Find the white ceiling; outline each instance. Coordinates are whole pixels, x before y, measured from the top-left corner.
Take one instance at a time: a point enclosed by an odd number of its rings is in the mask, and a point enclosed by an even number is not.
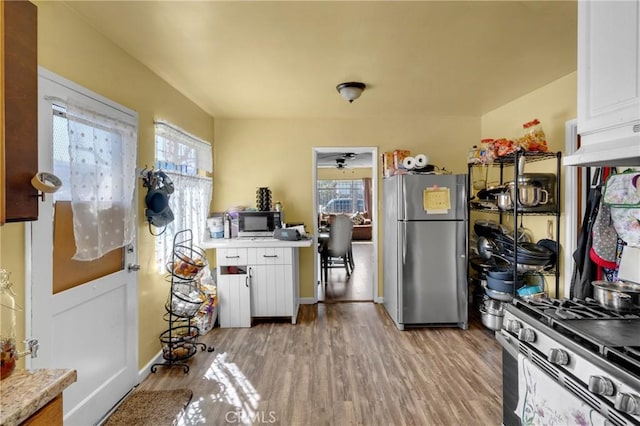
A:
[[[216,118],[276,117],[291,118],[372,118],[440,115],[478,116],[576,70],[576,1],[542,1],[377,1],[301,1],[297,2],[223,1],[69,1],[68,6],[77,11],[90,24]],[[361,98],[350,104],[338,95],[334,86],[345,81],[362,81],[368,85]]]
[[[321,152],[317,153],[317,166],[321,168],[338,168],[338,162],[341,162],[343,168],[371,168],[373,164],[371,152],[361,152],[362,148],[357,150],[344,150],[336,152]]]

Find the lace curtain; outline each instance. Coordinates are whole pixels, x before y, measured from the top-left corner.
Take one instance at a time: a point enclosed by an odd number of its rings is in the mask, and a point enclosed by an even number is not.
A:
[[[213,169],[212,164],[211,145],[208,143],[168,123],[161,121],[155,121],[156,147],[156,161],[159,168],[166,171],[176,172],[189,175],[193,175],[197,174],[198,170],[211,173]]]
[[[135,212],[133,200],[136,178],[135,172],[137,137],[137,125],[121,121],[87,109],[80,105],[68,101],[66,114],[68,123],[71,196],[76,253],[72,259],[86,261],[98,259],[108,252],[127,245],[132,241],[135,234]]]
[[[174,221],[168,224],[166,230],[156,238],[156,253],[157,265],[159,273],[166,272],[166,263],[170,260],[174,236],[177,232],[191,228],[193,236],[193,244],[197,245],[205,238],[206,225],[212,194],[212,179],[202,174],[213,171],[212,149],[210,144],[169,123],[162,121],[155,121],[156,167],[164,171],[173,182],[174,190],[169,199],[169,204],[174,216]]]
[[[212,179],[207,177],[182,175],[177,173],[166,172],[173,183],[175,189],[169,200],[169,204],[174,214],[175,220],[168,224],[165,232],[157,237],[157,251],[158,269],[159,273],[166,272],[166,265],[171,254],[174,235],[178,232],[185,229],[191,229],[193,234],[193,244],[197,246],[205,238],[206,225],[212,193]]]

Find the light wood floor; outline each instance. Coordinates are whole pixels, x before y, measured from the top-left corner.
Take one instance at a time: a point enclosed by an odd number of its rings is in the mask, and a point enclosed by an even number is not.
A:
[[[302,305],[297,325],[273,320],[257,323],[250,329],[214,329],[200,340],[215,347],[214,353],[200,352],[189,360],[191,371],[186,375],[180,367],[162,367],[139,385],[144,389],[171,389],[185,387],[193,390],[194,397],[187,413],[178,423],[185,425],[267,424],[290,425],[501,425],[501,348],[490,333],[477,320],[471,321],[468,331],[452,328],[426,328],[398,331],[381,305],[370,303],[338,303],[330,304]]]

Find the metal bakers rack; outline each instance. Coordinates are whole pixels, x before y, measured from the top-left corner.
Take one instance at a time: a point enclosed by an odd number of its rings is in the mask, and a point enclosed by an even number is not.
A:
[[[168,329],[161,333],[159,338],[162,345],[162,354],[165,361],[160,363],[154,363],[151,367],[151,372],[155,374],[158,366],[181,366],[185,373],[189,373],[189,366],[185,361],[195,355],[199,347],[203,351],[213,352],[214,348],[198,342],[199,328],[192,322],[205,300],[205,296],[198,282],[198,277],[207,265],[206,256],[203,250],[193,244],[193,236],[190,228],[177,233],[174,237],[172,253],[172,259],[167,265],[168,274],[166,279],[172,286],[165,305],[166,313],[164,317],[168,324]]]

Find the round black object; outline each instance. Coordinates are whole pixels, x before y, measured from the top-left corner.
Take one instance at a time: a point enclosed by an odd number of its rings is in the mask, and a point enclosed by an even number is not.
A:
[[[514,276],[514,272],[512,269],[492,268],[487,271],[487,275],[492,278],[510,281],[512,281]]]
[[[160,213],[164,211],[168,206],[169,201],[169,197],[166,192],[162,189],[155,189],[148,192],[145,198],[145,202],[148,209],[155,213]]]
[[[544,246],[532,243],[526,242],[522,242],[518,244],[518,253],[535,257],[547,258],[548,259],[552,257],[554,252],[548,248]]]
[[[510,280],[506,280],[495,278],[487,275],[486,279],[487,283],[487,287],[493,290],[502,292],[511,293],[514,291],[514,281]],[[523,283],[524,284],[522,280],[516,281],[516,289],[522,287]]]
[[[476,220],[474,224],[474,229],[475,233],[479,236],[483,236],[488,238],[492,238],[499,234],[500,234],[500,230],[499,226],[496,222],[492,221]]]

